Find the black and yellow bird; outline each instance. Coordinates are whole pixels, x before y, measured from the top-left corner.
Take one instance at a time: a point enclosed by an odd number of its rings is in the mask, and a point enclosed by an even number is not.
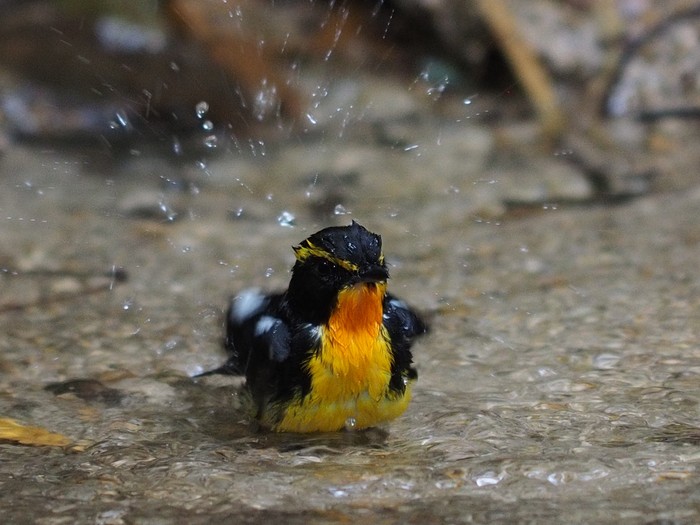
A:
[[[404,302],[387,293],[388,272],[382,251],[382,238],[353,221],[350,226],[326,228],[310,236],[294,248],[296,258],[287,292],[267,295],[256,289],[247,289],[232,299],[227,315],[225,345],[229,358],[225,364],[211,373],[243,375],[260,424],[275,431],[298,432],[335,431],[345,428],[365,428],[396,418],[405,411],[411,396],[411,384],[417,377],[410,348],[415,338],[427,331],[427,325]]]

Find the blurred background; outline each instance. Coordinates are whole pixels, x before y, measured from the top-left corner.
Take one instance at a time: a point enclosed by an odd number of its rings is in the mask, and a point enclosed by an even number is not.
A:
[[[117,162],[137,150],[154,149],[166,157],[198,158],[224,154],[249,155],[257,149],[292,142],[363,138],[364,142],[400,147],[407,141],[405,125],[440,118],[483,122],[506,149],[535,143],[545,155],[566,151],[566,160],[581,172],[594,193],[622,195],[650,190],[651,178],[661,175],[671,186],[684,185],[679,167],[695,165],[697,159],[685,147],[686,121],[696,121],[699,102],[697,36],[698,5],[690,1],[653,2],[641,0],[599,1],[457,1],[453,0],[237,1],[1,1],[0,6],[0,141],[4,150],[16,143],[43,143],[62,148],[79,147]]]

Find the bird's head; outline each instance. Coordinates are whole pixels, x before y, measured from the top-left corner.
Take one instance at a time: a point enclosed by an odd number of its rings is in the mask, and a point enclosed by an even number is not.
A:
[[[338,294],[342,291],[361,285],[370,287],[381,286],[384,290],[389,274],[383,257],[381,237],[353,221],[351,225],[342,227],[328,227],[310,236],[294,248],[296,262],[292,270],[292,277],[288,294],[289,300],[296,303],[293,307],[317,313],[320,319],[327,318],[335,304]]]

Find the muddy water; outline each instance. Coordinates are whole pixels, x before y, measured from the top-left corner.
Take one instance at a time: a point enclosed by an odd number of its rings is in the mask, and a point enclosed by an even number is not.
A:
[[[0,184],[0,414],[70,436],[75,443],[63,449],[0,444],[0,504],[8,522],[57,523],[207,523],[220,518],[246,523],[277,519],[290,523],[548,522],[689,523],[700,521],[700,252],[699,191],[647,197],[619,207],[555,208],[515,218],[488,213],[498,180],[480,180],[478,161],[458,177],[439,160],[451,157],[449,148],[421,158],[410,152],[379,153],[360,147],[332,153],[312,145],[271,154],[266,160],[221,158],[204,167],[176,168],[156,158],[100,168],[78,156],[37,149],[12,148],[2,160]],[[433,333],[414,349],[419,378],[408,413],[384,428],[364,432],[306,436],[264,434],[250,427],[240,406],[234,378],[189,379],[193,374],[220,364],[221,315],[228,295],[243,286],[284,287],[293,256],[289,247],[320,227],[355,219],[383,235],[387,258],[392,266],[391,289],[428,315]],[[312,168],[329,162],[336,172]]]

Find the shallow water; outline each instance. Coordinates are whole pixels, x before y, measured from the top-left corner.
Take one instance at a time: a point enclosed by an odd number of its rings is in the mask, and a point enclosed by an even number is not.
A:
[[[482,215],[473,195],[482,189],[478,163],[461,179],[440,167],[438,154],[415,158],[409,152],[367,155],[367,148],[347,148],[342,161],[310,144],[303,165],[304,147],[290,148],[261,163],[219,158],[203,170],[180,171],[154,157],[103,171],[73,155],[17,147],[0,160],[0,287],[0,414],[70,436],[76,443],[63,450],[0,444],[0,504],[8,522],[61,523],[159,523],[182,520],[197,524],[228,517],[243,523],[277,519],[290,523],[334,523],[361,520],[376,523],[552,522],[689,523],[700,521],[700,299],[698,191],[648,197],[620,207],[548,208],[524,217]],[[221,364],[222,312],[229,294],[245,286],[284,287],[293,256],[289,247],[329,222],[345,223],[354,218],[383,235],[386,255],[392,267],[391,290],[423,311],[432,322],[432,334],[414,348],[419,377],[408,413],[382,429],[326,435],[278,435],[256,432],[241,410],[234,378],[189,379],[192,375]],[[345,166],[371,166],[354,181],[316,173],[310,167],[330,158]],[[338,189],[349,215],[319,217],[319,202]],[[285,210],[295,216],[292,226],[277,220]],[[162,183],[182,176],[189,184]],[[129,275],[120,283],[117,268]]]

